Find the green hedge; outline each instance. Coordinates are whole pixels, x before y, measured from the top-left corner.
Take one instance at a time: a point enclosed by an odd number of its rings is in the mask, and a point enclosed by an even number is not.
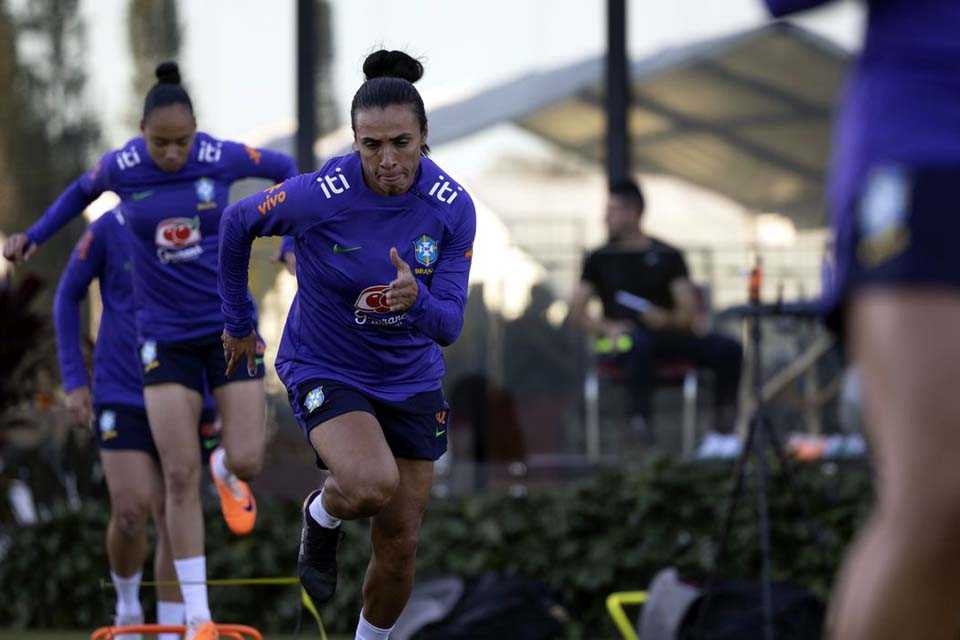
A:
[[[615,637],[604,610],[604,596],[613,591],[643,588],[659,569],[672,564],[691,577],[701,575],[709,563],[732,478],[731,464],[693,464],[658,458],[630,470],[607,469],[576,485],[534,491],[520,498],[492,494],[434,501],[427,512],[417,565],[422,573],[450,571],[469,575],[492,569],[534,576],[545,581],[568,608],[574,623],[571,636]],[[113,595],[100,589],[99,581],[107,575],[104,543],[106,508],[94,503],[78,512],[59,514],[49,523],[16,531],[0,568],[0,618],[19,626],[92,628],[108,619]],[[870,503],[870,478],[862,467],[807,466],[794,476],[795,486],[788,486],[782,475],[775,474],[770,493],[774,571],[777,577],[791,579],[825,595],[844,548]],[[230,536],[215,509],[207,512],[209,577],[294,576],[299,532],[299,505],[262,500],[256,531],[246,539]],[[211,605],[220,620],[254,624],[267,631],[291,631],[297,623],[299,607],[296,587],[211,587]],[[330,632],[352,632],[360,606],[360,587],[370,548],[364,523],[347,523],[347,539],[340,554],[340,585],[335,599],[320,610]],[[759,565],[754,494],[749,483],[739,505],[724,568],[725,576],[756,577]],[[812,516],[818,539],[812,540],[802,518],[804,501]],[[151,590],[143,590],[145,603],[151,607]]]

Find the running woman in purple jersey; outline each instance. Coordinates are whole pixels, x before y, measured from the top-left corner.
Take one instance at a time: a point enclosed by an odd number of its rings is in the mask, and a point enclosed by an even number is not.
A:
[[[833,147],[830,198],[836,242],[836,278],[827,292],[832,321],[842,321],[851,351],[862,375],[867,422],[878,468],[878,488],[875,508],[839,575],[828,618],[828,636],[842,640],[926,639],[957,638],[960,601],[960,410],[960,258],[957,248],[960,226],[955,196],[960,179],[960,3],[955,0],[869,0],[864,48],[846,84]],[[776,16],[824,4],[827,0],[766,0]]]
[[[286,155],[219,140],[197,130],[190,98],[181,85],[176,63],[163,63],[157,67],[158,82],[146,95],[141,126],[142,135],[103,157],[93,170],[72,184],[28,232],[9,237],[3,252],[10,259],[28,258],[34,249],[106,189],[120,195],[131,251],[145,400],[151,428],[161,458],[165,484],[168,526],[188,619],[188,640],[216,638],[207,602],[203,523],[198,491],[200,467],[195,433],[192,428],[199,418],[205,381],[213,391],[223,424],[223,447],[210,457],[227,525],[239,535],[251,531],[256,516],[255,502],[246,483],[262,466],[265,431],[265,404],[262,359],[258,356],[228,377],[219,336],[224,322],[217,293],[217,256],[219,224],[231,184],[238,179],[257,176],[280,181],[296,173],[295,163]]]
[[[298,570],[304,589],[319,603],[333,597],[337,579],[336,556],[341,521],[370,517],[373,552],[363,586],[363,604],[356,639],[387,639],[411,592],[420,522],[429,497],[434,461],[446,450],[449,415],[440,385],[444,371],[440,347],[451,344],[461,333],[475,230],[475,210],[468,192],[427,156],[427,121],[421,97],[413,85],[423,74],[422,64],[401,51],[371,53],[364,64],[365,81],[354,97],[351,110],[356,152],[329,160],[317,173],[302,175],[228,207],[221,222],[220,285],[225,320],[224,353],[232,370],[256,355],[250,301],[246,285],[251,244],[256,236],[293,235],[299,291],[291,307],[277,357],[277,370],[287,389],[292,409],[329,478],[305,500]]]
[[[147,520],[152,512],[156,527],[154,574],[160,581],[177,581],[164,514],[164,492],[159,456],[151,434],[144,403],[142,380],[138,355],[131,265],[122,213],[116,208],[89,225],[76,247],[59,283],[54,304],[54,318],[60,363],[67,406],[77,423],[92,429],[110,496],[111,510],[106,539],[111,576],[117,595],[115,623],[121,625],[141,624],[144,619],[138,593],[147,552]],[[80,305],[93,279],[98,279],[103,310],[93,358],[93,383],[89,380],[81,349]],[[157,587],[157,623],[163,625],[184,625],[184,606],[177,586],[161,585]],[[207,394],[198,430],[201,451],[208,455],[220,442],[213,399]],[[177,640],[177,634],[159,634],[159,640]],[[131,640],[132,636],[123,635],[119,640]]]

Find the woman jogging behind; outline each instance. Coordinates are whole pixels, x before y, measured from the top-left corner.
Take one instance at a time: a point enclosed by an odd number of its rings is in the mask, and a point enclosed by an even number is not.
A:
[[[105,539],[112,580],[117,594],[115,625],[134,625],[145,621],[138,594],[147,550],[147,520],[152,513],[156,532],[154,575],[158,581],[177,581],[164,513],[164,491],[158,455],[147,420],[138,356],[130,259],[120,209],[114,209],[91,224],[80,239],[60,280],[54,303],[54,321],[57,337],[59,359],[67,405],[76,423],[92,429],[108,488],[111,510]],[[88,378],[81,348],[80,306],[93,279],[97,279],[103,307],[93,359],[93,384]],[[162,584],[157,587],[157,623],[161,625],[184,625],[184,608],[179,588]],[[208,455],[220,443],[212,398],[207,394],[198,430],[201,451]],[[158,640],[179,640],[175,634],[159,634]],[[133,640],[125,634],[117,640]]]
[[[181,85],[176,63],[163,63],[157,67],[158,82],[145,97],[140,136],[103,156],[94,169],[72,184],[29,231],[9,237],[3,252],[12,260],[26,257],[102,192],[110,189],[120,196],[131,250],[145,400],[151,430],[161,458],[166,492],[166,516],[188,620],[187,640],[210,640],[218,635],[210,619],[205,581],[204,531],[198,491],[200,464],[194,428],[200,416],[204,384],[210,385],[221,417],[223,446],[210,457],[227,525],[238,534],[248,533],[253,527],[257,507],[245,482],[257,474],[262,464],[265,433],[265,404],[262,361],[255,359],[228,378],[219,337],[223,322],[216,286],[218,228],[231,183],[245,177],[264,177],[278,182],[296,173],[294,161],[286,155],[217,139],[197,130],[191,100]]]

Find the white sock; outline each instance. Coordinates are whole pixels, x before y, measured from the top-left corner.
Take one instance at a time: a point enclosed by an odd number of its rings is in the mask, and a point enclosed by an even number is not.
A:
[[[122,577],[111,571],[111,578],[117,594],[116,613],[123,616],[142,615],[142,610],[139,598],[139,590],[142,577],[142,572],[138,572],[128,577]]]
[[[185,623],[185,608],[183,602],[169,601],[157,601],[157,624],[162,625],[181,625]],[[180,634],[174,633],[161,633],[157,635],[157,640],[181,640]]]
[[[238,499],[242,498],[242,492],[237,484],[237,478],[227,467],[225,463],[226,456],[223,447],[218,447],[214,452],[212,456],[212,472],[216,474],[219,478],[234,494]]]
[[[206,580],[206,568],[205,555],[175,560],[173,561],[178,579],[181,583],[181,591],[184,602],[186,620],[209,620],[211,616],[208,603]]]
[[[322,492],[308,505],[308,510],[315,521],[325,528],[333,529],[339,526],[342,521],[334,517],[328,513],[323,505]]]
[[[363,616],[363,610],[361,612],[355,636],[355,640],[388,640],[389,636],[394,627],[383,629],[370,624]]]

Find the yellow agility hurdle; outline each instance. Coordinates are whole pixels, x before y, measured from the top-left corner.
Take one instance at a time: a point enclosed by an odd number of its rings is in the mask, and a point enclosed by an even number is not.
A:
[[[611,593],[606,600],[606,606],[608,613],[615,624],[624,640],[640,640],[638,635],[623,609],[624,605],[641,605],[647,601],[647,591],[626,591]]]

